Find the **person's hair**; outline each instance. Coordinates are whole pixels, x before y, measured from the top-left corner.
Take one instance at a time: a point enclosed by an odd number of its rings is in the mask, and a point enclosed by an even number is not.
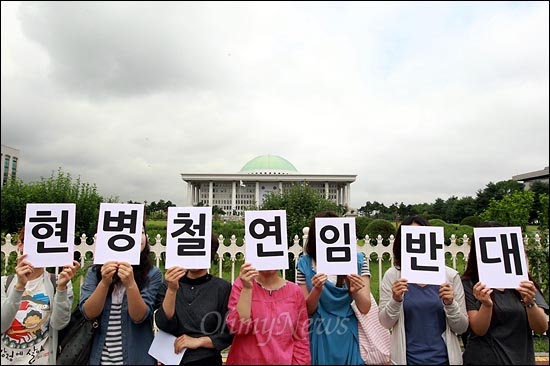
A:
[[[146,243],[144,249],[140,253],[140,263],[137,265],[132,265],[133,269],[134,278],[140,290],[144,287],[148,280],[148,275],[150,271],[153,267],[153,260],[151,256],[151,253],[149,241],[146,230],[145,219],[143,223],[143,228],[145,235],[146,239]],[[94,266],[95,272],[99,282],[101,279],[101,269],[103,265],[99,264]],[[109,291],[110,293],[113,289],[115,284],[121,280],[115,272]],[[141,241],[140,244],[141,247]]]
[[[24,243],[25,227],[26,226],[21,226],[18,230],[18,240],[20,240],[23,245]]]
[[[415,216],[410,216],[405,218],[400,224],[397,231],[393,245],[392,252],[393,250],[393,262],[394,266],[399,267],[401,266],[401,231],[402,233],[401,227],[404,225],[411,225],[414,223],[421,226],[429,226],[429,222],[423,217],[418,215],[413,215]]]
[[[309,255],[312,259],[316,260],[316,239],[315,230],[316,232],[315,223],[315,219],[319,217],[339,217],[335,212],[331,211],[322,211],[314,216],[310,223],[309,228],[305,250],[305,253]]]
[[[211,262],[214,261],[215,257],[219,247],[219,240],[216,234],[212,232],[211,239]]]

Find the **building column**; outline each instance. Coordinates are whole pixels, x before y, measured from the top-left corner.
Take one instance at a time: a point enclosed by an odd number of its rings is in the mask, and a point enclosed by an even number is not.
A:
[[[350,204],[351,200],[351,196],[350,183],[347,183],[346,186],[346,204],[349,210],[351,208]]]
[[[259,199],[260,195],[260,184],[258,180],[255,184],[255,199],[257,208],[259,208],[260,203]]]
[[[209,193],[207,206],[208,206],[212,207],[213,199],[213,183],[211,180],[209,183]]]
[[[232,184],[231,205],[231,215],[233,215],[233,213],[236,209],[236,186],[237,182],[233,180]]]
[[[343,197],[341,198],[343,198],[342,203],[345,207],[348,202],[348,191],[346,186],[344,185],[342,188],[343,193]]]
[[[187,206],[192,206],[193,194],[193,186],[191,182],[188,182],[187,185]]]
[[[328,199],[329,197],[329,183],[327,182],[326,181],[324,185],[325,187],[325,199]]]

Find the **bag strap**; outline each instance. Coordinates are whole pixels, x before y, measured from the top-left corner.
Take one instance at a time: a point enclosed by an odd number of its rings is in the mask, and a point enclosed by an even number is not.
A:
[[[5,291],[7,294],[7,290],[9,286],[13,280],[14,276],[14,274],[10,274],[10,276],[9,274],[6,280],[5,287]]]

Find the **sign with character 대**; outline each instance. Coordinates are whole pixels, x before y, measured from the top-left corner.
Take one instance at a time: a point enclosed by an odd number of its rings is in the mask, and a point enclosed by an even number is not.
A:
[[[521,281],[528,280],[528,270],[522,237],[521,227],[484,227],[482,228],[474,228],[474,237],[479,276],[479,280],[485,284],[488,288],[518,288]]]

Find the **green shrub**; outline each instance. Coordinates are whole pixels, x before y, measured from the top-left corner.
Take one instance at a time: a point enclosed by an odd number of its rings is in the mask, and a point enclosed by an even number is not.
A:
[[[476,216],[466,216],[460,223],[460,225],[467,225],[473,227],[477,227],[478,225],[482,223],[482,221],[480,217]]]
[[[149,244],[154,244],[156,239],[155,239],[158,233],[162,239],[162,244],[166,245],[167,228],[167,224],[166,220],[146,220],[146,230],[149,240]]]
[[[244,221],[230,221],[212,220],[212,230],[219,238],[219,235],[223,235],[224,239],[224,244],[229,246],[231,236],[234,235],[237,239],[237,245],[242,245],[245,233],[244,226]]]
[[[378,235],[382,235],[384,245],[389,245],[389,239],[390,235],[396,235],[396,229],[393,223],[387,220],[381,219],[376,219],[369,223],[364,231],[362,237],[364,238],[367,234],[371,240],[371,244],[375,244],[377,243],[376,239]]]
[[[430,226],[439,226],[444,227],[448,224],[446,222],[439,218],[435,218],[433,219],[429,219],[428,221]]]
[[[369,223],[370,223],[374,220],[373,219],[368,217],[362,216],[357,216],[355,222],[356,220],[356,235],[358,239],[362,239],[365,237],[360,235],[365,232],[365,230]]]

